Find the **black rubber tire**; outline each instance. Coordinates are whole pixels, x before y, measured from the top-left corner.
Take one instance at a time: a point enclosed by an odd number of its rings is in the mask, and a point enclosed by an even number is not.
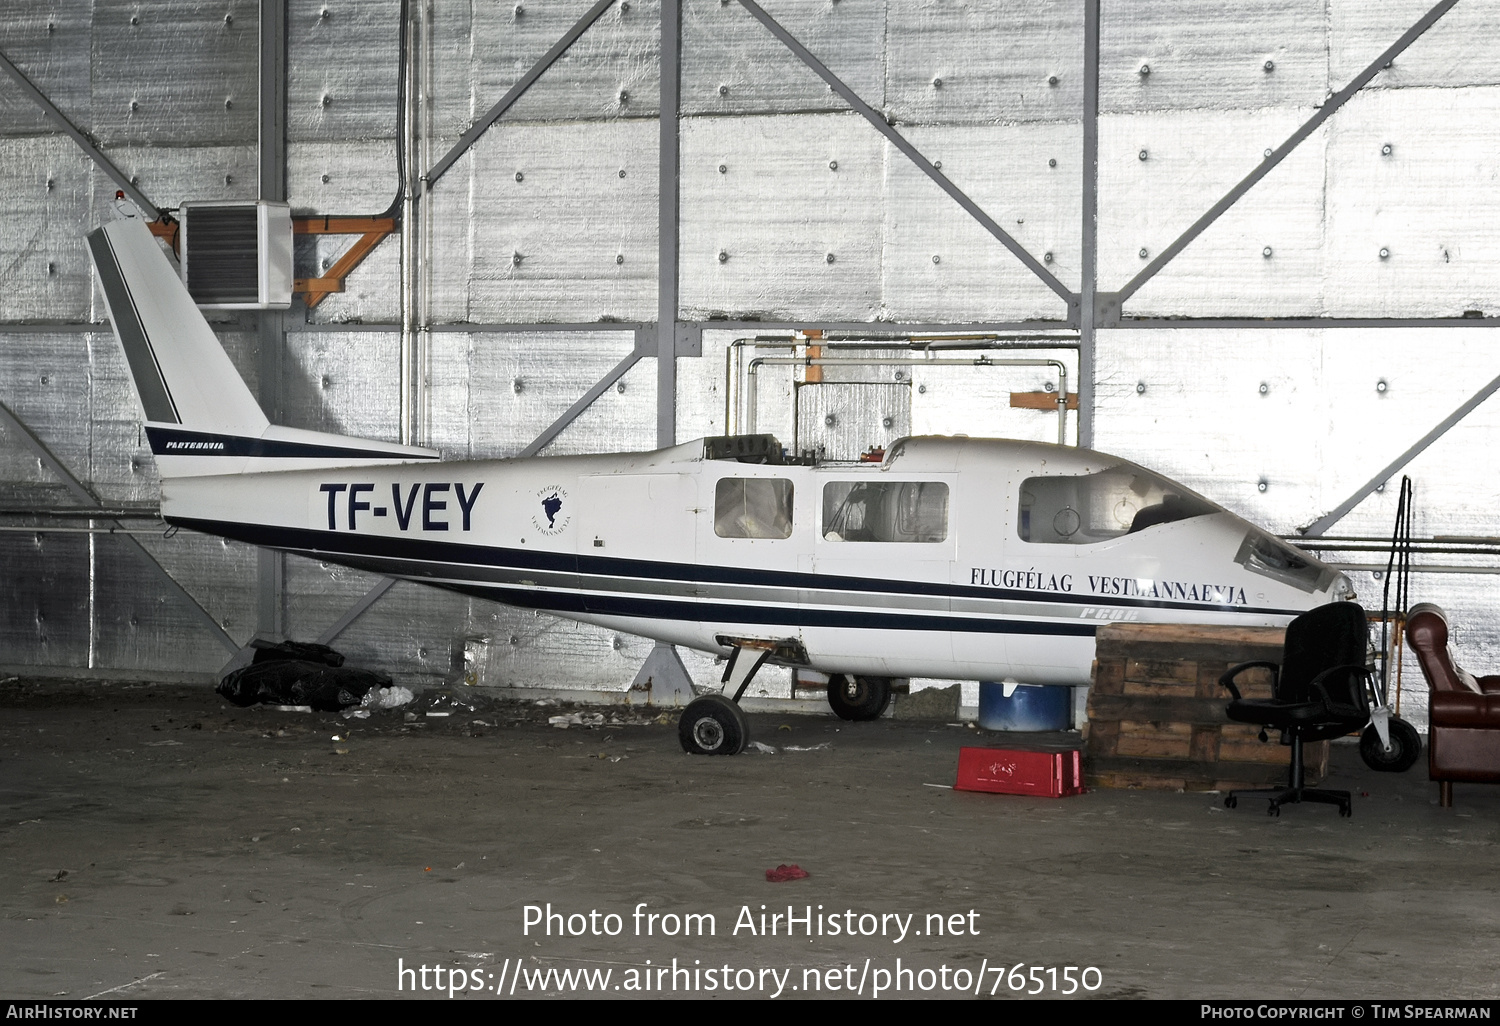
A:
[[[718,694],[700,697],[688,705],[679,718],[679,740],[685,752],[698,755],[735,755],[743,751],[749,740],[748,721],[743,711],[725,695]]]
[[[1367,726],[1360,738],[1360,754],[1368,767],[1379,772],[1405,772],[1415,764],[1421,753],[1422,744],[1420,735],[1413,726],[1401,719],[1391,718],[1389,724],[1391,751],[1385,751],[1374,725]]]
[[[887,708],[891,697],[891,682],[888,678],[861,676],[834,675],[830,678],[827,691],[828,702],[836,715],[842,719],[853,721],[865,721],[877,719]]]
[[[1224,804],[1226,808],[1233,809],[1237,807],[1237,797],[1231,794],[1224,799]]]

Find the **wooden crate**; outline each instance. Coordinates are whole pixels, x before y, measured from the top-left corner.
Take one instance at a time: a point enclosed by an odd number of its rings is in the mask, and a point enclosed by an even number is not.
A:
[[[1217,681],[1230,666],[1253,660],[1280,662],[1284,632],[1280,629],[1181,625],[1111,624],[1098,629],[1093,684],[1089,692],[1085,752],[1086,782],[1095,787],[1188,790],[1221,790],[1275,786],[1287,780],[1291,749],[1276,743],[1278,734],[1270,732],[1271,744],[1258,741],[1259,726],[1230,722],[1224,711],[1231,696]],[[1236,682],[1245,698],[1270,698],[1270,671],[1258,668],[1242,674]],[[1307,783],[1314,784],[1327,773],[1328,741],[1304,745]]]

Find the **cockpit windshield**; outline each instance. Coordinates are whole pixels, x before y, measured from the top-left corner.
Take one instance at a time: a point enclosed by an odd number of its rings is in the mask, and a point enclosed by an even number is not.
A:
[[[1219,508],[1171,481],[1134,466],[1125,465],[1086,475],[1033,477],[1023,481],[1020,491],[1018,532],[1022,540],[1037,543],[1085,545],[1103,541],[1164,524],[1219,512]]]

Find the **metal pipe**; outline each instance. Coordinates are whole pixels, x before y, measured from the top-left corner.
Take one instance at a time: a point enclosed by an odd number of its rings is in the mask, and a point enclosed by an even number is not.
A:
[[[984,356],[971,359],[920,357],[871,357],[867,358],[819,357],[756,357],[750,361],[747,371],[747,390],[753,398],[758,368],[762,365],[789,365],[812,366],[837,365],[852,366],[893,366],[916,365],[993,367],[1010,366],[1050,366],[1057,369],[1059,378],[1058,407],[1058,445],[1066,445],[1067,367],[1060,361],[1049,359],[994,359]],[[750,406],[750,429],[747,433],[754,433],[755,408]]]

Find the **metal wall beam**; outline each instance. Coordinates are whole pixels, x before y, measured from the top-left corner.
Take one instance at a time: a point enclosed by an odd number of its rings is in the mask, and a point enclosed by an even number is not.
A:
[[[104,512],[103,505],[90,489],[74,476],[41,439],[4,403],[0,401],[0,422],[9,426],[21,441],[64,486],[81,505]],[[166,569],[146,548],[121,525],[116,523],[119,530],[115,535],[128,548],[132,549],[158,577],[160,581],[190,609],[217,640],[230,652],[236,652],[241,648],[217,621]]]
[[[1080,447],[1091,448],[1094,442],[1094,391],[1096,336],[1098,165],[1100,26],[1100,0],[1085,0],[1085,21],[1083,62],[1084,80],[1082,123],[1083,139],[1081,212],[1082,256],[1080,301],[1077,313],[1079,328],[1077,443]]]
[[[877,112],[831,71],[753,0],[739,0],[740,4],[860,114],[1011,252],[1046,285],[1067,303],[1071,314],[1079,299],[978,205],[944,175],[913,145],[891,126],[885,116]]]
[[[657,447],[667,447],[676,443],[675,402],[679,283],[679,172],[681,17],[679,0],[661,0],[659,151],[659,207],[658,230],[659,253],[657,339]]]
[[[258,117],[258,190],[260,199],[281,203],[287,199],[286,162],[287,0],[259,0]],[[281,310],[262,310],[258,317],[258,354],[259,404],[273,424],[281,420],[281,383],[286,317]],[[264,548],[257,550],[257,634],[278,639],[286,636],[285,607],[285,554]]]
[[[1500,389],[1500,376],[1484,387],[1391,463],[1385,467],[1363,486],[1329,513],[1299,531],[1306,537],[1319,537],[1352,510],[1378,487],[1417,456],[1493,394]]]
[[[503,97],[466,131],[460,140],[424,175],[429,189],[537,80],[611,5],[615,0],[599,0],[596,4],[555,43],[553,47],[522,76]]]
[[[4,53],[0,51],[0,70],[6,71],[22,89],[85,153],[149,219],[154,220],[160,216],[159,210],[102,151],[90,136],[75,126],[51,101]]]
[[[395,579],[387,577],[382,579],[354,604],[332,625],[323,632],[316,640],[317,644],[330,645],[338,636],[367,611],[397,583]]]
[[[1421,19],[1340,91],[1327,99],[1320,110],[1217,203],[1151,261],[1116,294],[1118,303],[1122,304],[1173,259],[1222,214],[1231,207],[1382,70],[1453,7],[1458,0],[1442,0]]]

